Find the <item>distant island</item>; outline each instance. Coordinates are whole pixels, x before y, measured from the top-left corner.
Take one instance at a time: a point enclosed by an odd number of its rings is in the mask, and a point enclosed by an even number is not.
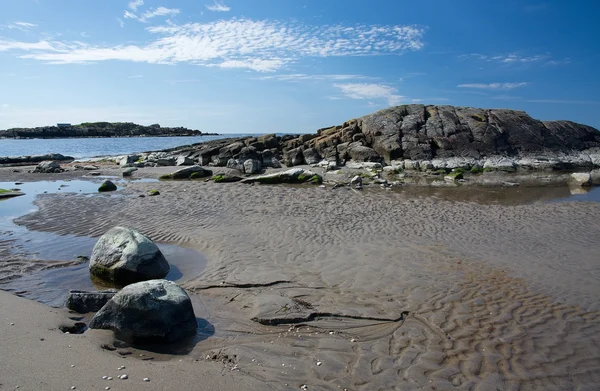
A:
[[[100,137],[166,137],[219,135],[216,133],[204,133],[198,130],[194,130],[182,127],[162,127],[158,124],[147,126],[126,122],[85,122],[77,125],[73,125],[66,123],[60,123],[55,126],[51,126],[30,128],[13,128],[4,130],[0,130],[0,138],[9,138],[22,139],[39,138],[43,139],[58,138],[77,138]]]

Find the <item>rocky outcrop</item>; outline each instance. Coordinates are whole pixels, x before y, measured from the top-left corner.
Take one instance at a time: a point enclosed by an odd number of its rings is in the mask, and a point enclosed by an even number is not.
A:
[[[212,176],[212,171],[206,169],[198,165],[194,165],[180,169],[170,174],[166,174],[159,177],[162,179],[190,179],[208,177]]]
[[[96,314],[89,323],[90,329],[106,329],[114,331],[118,337],[130,340],[157,340],[165,342],[173,342],[195,334],[198,325],[190,299],[186,292],[175,283],[164,280],[150,280],[129,285],[125,287],[107,302]]]
[[[100,237],[93,249],[90,260],[89,269],[91,274],[104,280],[123,285],[128,283],[165,277],[169,271],[169,265],[159,248],[148,238],[137,231],[123,227],[113,227]]]
[[[530,170],[572,170],[578,168],[600,167],[600,132],[594,128],[567,121],[555,121],[543,122],[532,118],[523,111],[446,106],[402,105],[383,110],[363,117],[347,121],[342,125],[319,129],[316,134],[294,135],[267,135],[259,137],[219,140],[165,151],[174,155],[184,154],[201,165],[228,166],[245,172],[244,162],[249,159],[259,162],[262,167],[277,167],[281,162],[289,167],[304,164],[334,167],[350,162],[359,163],[378,163],[397,166],[408,170],[473,169],[512,171],[519,169]]]
[[[21,156],[15,157],[0,157],[0,165],[21,165],[34,163],[38,163],[44,161],[71,161],[75,159],[70,156],[65,156],[61,154],[46,154],[44,155]]]
[[[53,126],[30,128],[13,128],[5,130],[0,130],[0,138],[74,138],[97,137],[129,137],[152,136],[188,136],[217,135],[214,133],[203,133],[198,130],[194,130],[181,127],[162,127],[157,124],[147,126],[130,123],[88,122],[76,125],[62,126]]]
[[[305,170],[301,168],[293,168],[288,170],[274,173],[247,178],[240,181],[243,183],[278,184],[283,183],[307,183],[318,184],[322,183],[322,177],[319,175],[309,170]]]

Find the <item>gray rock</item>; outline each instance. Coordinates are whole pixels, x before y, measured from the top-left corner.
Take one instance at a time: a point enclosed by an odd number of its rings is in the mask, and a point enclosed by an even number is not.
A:
[[[61,167],[59,163],[55,161],[43,161],[38,164],[34,170],[34,172],[41,173],[57,173],[65,171]]]
[[[118,163],[120,166],[124,166],[132,164],[136,162],[140,157],[140,155],[125,155],[127,156],[123,156],[118,159]]]
[[[303,155],[305,163],[310,165],[319,163],[320,162],[322,158],[318,151],[314,148],[308,148],[303,150]]]
[[[240,182],[245,183],[254,183],[254,182],[266,184],[295,183],[305,183],[322,184],[322,177],[314,172],[300,168],[293,168],[288,170],[244,179]]]
[[[227,168],[237,170],[243,173],[245,169],[244,168],[244,162],[238,159],[229,159],[226,166]]]
[[[357,175],[353,177],[350,182],[351,185],[362,186],[363,183],[362,178],[361,176]]]
[[[572,173],[571,176],[570,184],[583,187],[588,187],[592,185],[592,177],[590,173],[589,172],[587,173]]]
[[[254,147],[243,147],[237,156],[237,159],[242,161],[244,162],[247,160],[258,160],[260,157],[260,155]]]
[[[347,153],[352,160],[356,162],[380,162],[384,159],[373,149],[362,145],[356,145],[360,143],[353,143],[348,146]]]
[[[114,289],[106,290],[93,292],[74,290],[70,290],[67,295],[65,306],[69,309],[82,314],[92,312],[96,312],[102,308],[118,291]]]
[[[288,167],[290,167],[304,164],[304,158],[302,148],[296,148],[288,151],[284,152],[283,159],[283,163]]]
[[[112,228],[100,237],[93,249],[89,265],[89,269],[91,274],[105,280],[121,284],[165,277],[169,271],[169,265],[159,248],[148,238],[137,231],[128,228],[116,226]]]
[[[117,190],[117,186],[111,181],[110,180],[106,180],[99,186],[98,191],[101,192],[106,192],[115,191]]]
[[[180,155],[176,160],[175,166],[189,166],[194,164],[194,160],[186,156]]]
[[[170,158],[160,158],[155,160],[154,163],[155,163],[159,166],[174,166],[176,162],[176,159],[172,157],[168,157]]]
[[[244,172],[247,174],[254,174],[259,173],[262,167],[260,161],[259,161],[255,159],[249,159],[243,162]]]
[[[195,335],[198,326],[196,317],[189,297],[185,291],[175,283],[164,280],[150,280],[129,285],[122,289],[99,310],[89,323],[89,327],[93,329],[106,329],[114,331],[119,338],[133,340],[157,340],[169,343],[177,341],[183,338]]]
[[[133,173],[134,172],[138,170],[138,169],[134,167],[130,167],[125,169],[122,171],[122,176],[125,177],[131,177]]]
[[[212,176],[212,171],[196,165],[180,169],[172,173],[161,176],[161,179],[190,179],[208,177]]]

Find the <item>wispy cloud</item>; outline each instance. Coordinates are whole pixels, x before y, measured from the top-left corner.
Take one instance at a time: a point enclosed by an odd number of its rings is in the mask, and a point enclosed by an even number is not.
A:
[[[502,90],[507,90],[522,87],[529,84],[526,82],[513,82],[511,83],[495,83],[483,84],[479,83],[467,84],[461,84],[456,87],[463,88],[479,89]]]
[[[128,3],[128,8],[129,8],[135,11],[139,7],[143,5],[144,4],[144,0],[134,0]]]
[[[20,57],[38,60],[57,64],[93,62],[115,60],[164,64],[186,63],[223,68],[243,68],[259,71],[274,71],[305,57],[325,57],[399,55],[407,51],[420,50],[424,45],[422,41],[424,30],[414,26],[329,25],[325,26],[306,25],[297,22],[269,21],[258,21],[235,18],[207,23],[190,23],[182,25],[171,24],[147,28],[147,32],[161,36],[144,46],[133,45],[99,46],[79,42],[45,41],[34,43],[0,40],[0,51],[14,50],[28,53],[19,53]],[[176,11],[158,8],[150,13],[154,15],[172,14]]]
[[[20,21],[19,21],[12,23],[5,26],[6,28],[11,29],[16,29],[22,31],[29,31],[34,28],[38,26],[37,24]]]
[[[206,5],[206,7],[209,11],[218,12],[227,12],[231,10],[231,8],[223,3],[222,1],[215,0],[213,4],[211,5]]]
[[[376,79],[378,78],[359,75],[347,74],[317,74],[313,75],[307,74],[280,74],[278,75],[272,75],[259,77],[260,80],[266,80],[287,81],[294,82],[299,81],[316,80],[323,81],[321,80],[338,81],[352,80],[365,79]]]
[[[486,62],[490,62],[508,65],[521,65],[539,63],[543,64],[553,62],[552,58],[549,53],[544,54],[526,55],[522,55],[515,53],[496,55],[489,55],[477,53],[472,53],[468,54],[465,54],[458,56],[459,59],[464,60],[474,59]]]
[[[127,77],[130,79],[141,78],[144,76],[140,74],[138,75],[134,75]]]
[[[123,20],[121,18],[117,17],[116,19],[119,24],[121,28],[123,28],[125,24]]]
[[[349,83],[345,84],[334,84],[334,87],[339,88],[346,97],[353,99],[386,99],[391,106],[397,105],[401,103],[404,97],[397,94],[397,90],[393,87],[383,84],[355,83]]]
[[[140,20],[147,20],[153,18],[157,16],[172,16],[176,15],[180,13],[179,9],[170,8],[162,7],[162,6],[155,9],[151,10],[145,12],[141,15]]]

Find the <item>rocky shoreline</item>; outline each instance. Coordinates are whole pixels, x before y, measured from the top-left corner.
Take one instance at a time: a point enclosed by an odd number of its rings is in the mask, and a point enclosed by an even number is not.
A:
[[[158,124],[147,126],[131,123],[88,122],[76,125],[64,124],[55,126],[51,126],[30,128],[13,128],[4,130],[0,130],[0,139],[5,138],[23,139],[40,138],[44,139],[53,138],[67,138],[122,137],[169,137],[188,136],[219,135],[216,133],[204,133],[200,131],[181,127],[162,127]]]

